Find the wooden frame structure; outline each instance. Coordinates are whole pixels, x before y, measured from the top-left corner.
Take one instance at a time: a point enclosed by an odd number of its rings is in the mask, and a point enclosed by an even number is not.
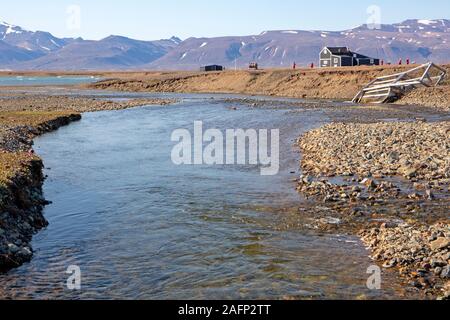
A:
[[[363,88],[355,97],[352,101],[354,103],[386,103],[393,102],[409,91],[421,86],[430,87],[434,87],[439,85],[443,81],[447,74],[447,71],[441,67],[431,62],[404,72],[377,78],[365,86]]]

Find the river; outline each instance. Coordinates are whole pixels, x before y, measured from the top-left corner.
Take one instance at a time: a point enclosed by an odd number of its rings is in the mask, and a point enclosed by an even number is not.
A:
[[[271,108],[251,108],[241,105],[231,109],[228,103],[220,103],[204,95],[188,95],[173,107],[149,106],[119,111],[85,113],[81,121],[35,139],[35,150],[44,160],[47,179],[44,186],[45,197],[53,202],[44,211],[50,225],[33,239],[35,255],[31,262],[0,277],[0,295],[9,298],[62,299],[278,299],[372,299],[403,298],[400,283],[391,273],[383,274],[384,287],[380,290],[369,290],[366,285],[368,277],[367,270],[373,264],[359,239],[351,236],[322,234],[295,227],[295,222],[302,214],[296,209],[304,204],[291,180],[299,176],[299,155],[293,141],[304,132],[330,121],[327,114],[319,110],[292,111],[291,107]],[[195,120],[203,120],[205,128],[232,129],[237,128],[280,129],[281,149],[281,170],[277,176],[261,176],[258,167],[233,165],[213,166],[175,166],[170,157],[174,142],[170,140],[173,130],[183,128],[191,130]],[[71,291],[66,287],[67,269],[72,264],[81,269],[81,291]]]

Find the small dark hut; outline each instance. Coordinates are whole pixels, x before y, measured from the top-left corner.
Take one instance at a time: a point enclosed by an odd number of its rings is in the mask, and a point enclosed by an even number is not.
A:
[[[224,67],[219,65],[207,65],[209,66],[204,66],[200,68],[200,71],[206,72],[219,71],[223,71],[224,69]]]

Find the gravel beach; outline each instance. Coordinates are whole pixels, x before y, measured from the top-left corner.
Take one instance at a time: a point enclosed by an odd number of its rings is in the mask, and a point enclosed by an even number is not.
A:
[[[361,207],[371,207],[370,214],[373,217],[389,208],[393,212],[387,221],[382,219],[365,226],[360,233],[364,242],[372,251],[371,257],[385,268],[398,268],[401,276],[409,279],[409,285],[424,291],[429,295],[447,299],[450,295],[449,269],[450,265],[450,223],[448,213],[450,209],[450,121],[430,123],[415,122],[352,123],[333,123],[307,133],[298,140],[303,158],[301,164],[304,175],[298,181],[298,191],[305,196],[339,207],[342,215],[362,214]],[[431,204],[436,204],[440,209],[433,208]],[[346,216],[338,218],[345,220]]]

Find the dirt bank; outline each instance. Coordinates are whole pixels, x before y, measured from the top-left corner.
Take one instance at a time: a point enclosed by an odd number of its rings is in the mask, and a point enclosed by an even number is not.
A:
[[[219,93],[235,93],[278,96],[300,98],[314,98],[340,100],[351,100],[362,87],[376,77],[404,71],[410,68],[405,66],[386,66],[384,67],[369,67],[326,69],[276,70],[248,71],[232,71],[207,73],[167,72],[153,73],[111,74],[109,79],[88,86],[92,88],[139,92],[174,92]],[[429,96],[427,91],[419,91],[410,99],[404,99],[402,103],[420,104],[434,107],[436,105],[446,109],[450,108],[450,100],[442,98],[440,94]],[[448,81],[439,89],[447,94],[450,94],[450,86]],[[445,67],[450,70],[449,66]]]
[[[412,92],[405,96],[401,99],[397,101],[397,104],[414,105],[420,105],[428,107],[436,108],[445,111],[450,111],[450,85],[444,85],[439,87],[431,88],[420,88]]]
[[[18,127],[18,135],[9,135],[8,139],[18,140],[6,144],[10,147],[17,146],[16,151],[0,149],[0,271],[4,271],[22,264],[30,260],[32,256],[32,249],[30,245],[33,234],[48,224],[42,214],[43,207],[46,203],[42,191],[42,186],[44,179],[42,172],[43,165],[41,160],[31,152],[19,151],[31,147],[32,142],[31,138],[39,134],[54,130],[73,121],[81,119],[80,114],[67,114],[65,115],[54,115],[52,119],[41,122],[33,126]],[[5,143],[4,139],[0,135],[0,140]]]

